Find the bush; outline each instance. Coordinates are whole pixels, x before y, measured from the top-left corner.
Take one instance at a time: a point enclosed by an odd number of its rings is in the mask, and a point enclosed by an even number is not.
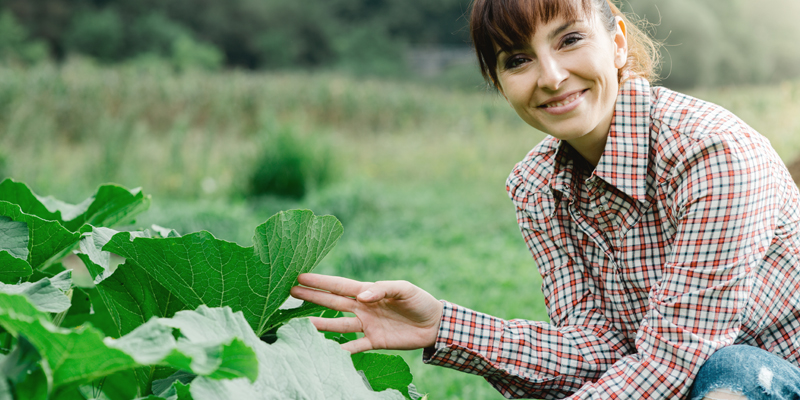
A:
[[[191,69],[218,70],[224,61],[224,56],[217,48],[212,45],[197,41],[189,35],[183,35],[173,42],[171,60],[176,70],[181,71]]]
[[[166,17],[163,13],[155,12],[136,19],[132,24],[128,34],[129,50],[133,55],[148,54],[153,54],[168,58],[172,53],[173,49],[173,43],[183,36],[190,35],[191,31],[182,25]]]
[[[123,51],[125,35],[123,23],[119,15],[113,9],[106,9],[101,11],[91,11],[87,10],[80,13],[74,18],[65,38],[67,48],[71,51],[90,56],[99,60],[108,62],[117,60]]]
[[[48,49],[44,42],[40,41],[33,41],[29,40],[29,34],[25,28],[19,23],[11,12],[7,11],[3,11],[0,15],[0,60],[26,64],[31,64],[45,60],[48,55]]]
[[[391,38],[380,26],[363,26],[354,28],[347,33],[340,36],[334,40],[334,45],[338,58],[338,67],[346,71],[361,75],[365,74],[382,76],[401,75],[406,69],[405,61],[403,57],[405,48],[399,40]]]
[[[330,150],[319,142],[300,137],[291,127],[281,127],[268,134],[253,169],[248,185],[248,194],[252,196],[273,195],[298,199],[303,198],[309,191],[326,184],[333,178],[334,161]]]

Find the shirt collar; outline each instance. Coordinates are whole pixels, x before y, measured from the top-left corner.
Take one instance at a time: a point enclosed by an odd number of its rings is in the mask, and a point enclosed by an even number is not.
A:
[[[646,204],[648,158],[650,147],[650,86],[647,80],[640,78],[631,78],[623,82],[618,93],[614,114],[605,148],[594,174],[638,201]],[[552,189],[557,190],[571,197],[576,187],[573,157],[580,155],[565,142],[561,140],[556,151],[551,182]]]
[[[620,88],[608,137],[603,154],[595,170],[595,174],[602,179],[638,201],[646,203],[647,187],[648,163],[650,148],[650,110],[651,106],[650,91],[650,86],[647,80],[640,78],[634,78],[625,81]]]

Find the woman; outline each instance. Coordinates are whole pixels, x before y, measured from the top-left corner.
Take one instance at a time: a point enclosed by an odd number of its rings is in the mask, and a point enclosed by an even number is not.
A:
[[[542,275],[550,323],[521,320],[506,321],[436,299],[408,282],[362,283],[342,278],[302,274],[293,296],[357,315],[353,318],[313,320],[319,330],[365,333],[364,337],[342,346],[349,351],[425,348],[425,362],[479,374],[507,397],[574,398],[798,398],[800,394],[800,237],[798,233],[800,193],[768,141],[723,108],[662,88],[651,87],[654,46],[608,0],[475,0],[470,26],[482,71],[526,123],[549,134],[512,172],[506,186],[517,209],[518,224]]]

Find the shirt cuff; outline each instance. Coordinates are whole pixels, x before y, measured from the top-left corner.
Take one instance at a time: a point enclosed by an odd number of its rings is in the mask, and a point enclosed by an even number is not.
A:
[[[497,360],[497,349],[503,331],[504,320],[471,310],[443,300],[443,313],[435,345],[423,350],[423,363],[443,366],[466,372],[484,376],[491,375],[497,372],[493,362]]]

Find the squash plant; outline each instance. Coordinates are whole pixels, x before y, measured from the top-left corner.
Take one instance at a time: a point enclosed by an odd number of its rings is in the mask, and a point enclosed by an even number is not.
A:
[[[402,357],[371,353],[350,356],[338,343],[349,339],[348,335],[329,334],[330,341],[303,317],[313,315],[336,316],[334,312],[309,303],[288,307],[289,292],[299,274],[311,271],[336,244],[344,229],[334,216],[316,216],[309,210],[294,210],[278,213],[256,228],[251,248],[222,240],[205,231],[182,236],[167,229],[116,232],[112,226],[133,223],[134,216],[148,208],[151,198],[137,189],[130,190],[114,185],[102,185],[92,197],[76,205],[34,194],[25,184],[8,179],[0,183],[0,380],[0,400],[102,400],[307,399],[419,399],[411,382],[411,374]],[[63,259],[78,256],[93,279],[92,288],[76,287]]]

